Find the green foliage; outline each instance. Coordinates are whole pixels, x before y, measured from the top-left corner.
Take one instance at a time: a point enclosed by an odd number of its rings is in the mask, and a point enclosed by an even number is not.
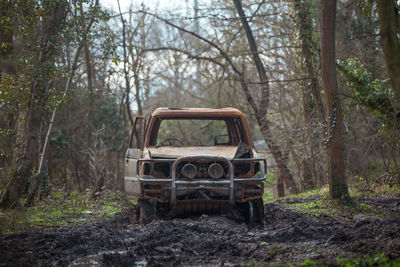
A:
[[[356,99],[357,103],[367,107],[372,112],[386,125],[392,125],[395,117],[393,105],[394,93],[389,84],[389,79],[375,79],[358,58],[348,58],[345,62],[338,60],[337,62],[337,66],[340,72],[341,76],[345,78],[347,86],[352,90],[354,98]]]
[[[263,200],[265,204],[266,203],[277,201],[276,200],[276,198],[275,198],[270,190],[264,190]]]
[[[330,216],[334,217],[339,215],[348,219],[352,219],[359,214],[368,214],[377,216],[381,216],[385,214],[383,211],[364,203],[360,203],[356,200],[352,200],[351,205],[344,205],[338,200],[332,200],[326,196],[315,201],[309,201],[291,204],[286,205],[288,208],[293,209],[301,213],[319,217],[320,216]]]
[[[385,257],[383,253],[379,253],[374,256],[375,257],[369,258],[343,258],[340,256],[337,257],[337,265],[338,265],[342,267],[371,267],[375,266],[392,267],[396,267],[400,266],[400,258],[392,260],[387,257]],[[325,266],[327,265],[322,265],[318,263],[308,259],[306,259],[298,266],[307,267]]]
[[[317,188],[310,190],[305,191],[298,194],[292,195],[288,195],[282,198],[294,198],[303,197],[318,196],[322,197],[326,196],[327,192],[328,192],[328,188],[326,187],[319,187],[321,188]]]
[[[97,58],[102,58],[104,64],[117,59],[115,36],[106,23],[110,18],[110,14],[101,8],[97,0],[81,0],[77,1],[57,0],[26,0],[22,1],[0,1],[0,30],[0,128],[0,176],[7,172],[16,151],[13,146],[16,139],[16,133],[24,133],[17,130],[31,114],[36,114],[41,122],[41,135],[47,128],[51,112],[67,101],[63,97],[67,79],[71,73],[71,64],[78,46],[85,40],[91,52],[93,65],[97,65]],[[124,127],[120,120],[116,97],[103,97],[103,91],[97,88],[92,97],[98,102],[105,100],[96,107],[96,114],[91,119],[97,130],[106,125],[111,125],[102,138],[113,151],[117,150],[124,139],[123,131]],[[64,159],[63,166],[70,165],[64,160],[72,155],[68,153],[76,142],[69,139],[70,131],[61,127],[51,137],[52,155],[54,159],[52,163],[52,169],[57,169],[53,166]],[[60,124],[65,124],[73,119],[67,118],[73,112],[69,111]],[[85,103],[80,102],[76,110],[82,114],[82,110],[86,108]],[[55,128],[62,117],[57,114]],[[5,184],[7,180],[0,177],[0,184]],[[54,16],[55,12],[64,14],[60,16]],[[36,112],[29,113],[36,107],[38,107]],[[70,87],[76,86],[72,80]],[[84,128],[87,124],[82,123],[83,127],[74,128]],[[13,66],[7,68],[2,65]]]
[[[352,259],[337,257],[337,263],[341,266],[346,267],[367,266],[380,266],[389,267],[400,266],[400,258],[393,260],[391,260],[383,255],[383,253],[378,253],[372,258],[358,258]]]
[[[391,195],[400,193],[400,188],[399,184],[394,181],[399,179],[396,173],[389,172],[382,175],[372,177],[357,175],[349,179],[349,184],[352,188],[352,195],[369,196]]]
[[[398,183],[398,175],[394,172],[384,172],[382,164],[371,164],[367,170],[367,174],[364,176],[358,175],[348,179],[349,190],[352,197],[363,196],[377,196],[399,194],[400,192],[400,186]],[[299,203],[292,205],[299,211],[301,211],[319,216],[322,214],[327,214],[325,215],[334,214],[329,212],[330,207],[324,207],[320,201],[316,201],[318,202],[305,204]],[[327,185],[323,187],[317,188],[299,193],[300,194],[288,195],[280,199],[295,198],[318,197],[326,200],[329,190]],[[265,203],[277,201],[278,199],[267,187],[264,191],[263,199]],[[362,204],[357,204],[355,206],[360,205],[362,209],[360,211],[365,211],[365,213],[383,215],[380,211],[372,209]],[[276,180],[272,179],[270,182],[268,177],[264,183],[266,187],[276,186]],[[351,211],[354,206],[354,201],[352,202],[348,210]],[[268,175],[277,175],[273,172],[269,172]],[[337,206],[341,206],[339,202]]]
[[[64,134],[60,131],[59,130],[55,130],[52,135],[51,139],[50,139],[52,147],[56,149],[60,152],[62,151],[70,145],[70,144],[68,140]]]
[[[264,186],[267,187],[275,186],[277,182],[277,171],[275,170],[268,170],[266,179],[264,182]],[[264,190],[263,201],[266,203],[275,201],[276,199],[273,194],[271,190],[266,189]]]
[[[96,200],[91,199],[92,192],[81,193],[74,191],[67,194],[60,191],[54,191],[50,193],[49,197],[41,201],[34,206],[24,210],[11,210],[0,214],[0,225],[4,233],[11,233],[46,227],[55,227],[82,224],[98,221],[111,216],[121,211],[121,204],[123,201],[123,196],[107,190],[104,190]]]
[[[53,86],[59,76],[55,64],[54,56],[60,52],[61,33],[64,28],[63,22],[55,21],[52,12],[54,7],[60,4],[61,10],[67,2],[65,0],[49,1],[38,1],[31,0],[27,1],[6,1],[2,1],[1,5],[8,5],[7,12],[2,13],[1,21],[6,23],[0,27],[0,35],[9,34],[15,42],[7,44],[7,40],[1,40],[1,47],[7,47],[7,53],[9,53],[9,61],[5,62],[1,61],[0,99],[1,115],[10,120],[16,117],[19,111],[28,110],[30,105],[34,105],[38,103],[43,103],[51,105],[56,102],[60,97],[59,93]],[[47,25],[53,23],[57,23],[54,32],[50,32]],[[23,116],[18,119],[25,119]],[[11,134],[10,131],[6,134]]]
[[[302,40],[308,40],[310,47],[310,52],[313,53],[318,47],[319,38],[318,33],[314,31],[313,24],[313,18],[316,13],[316,9],[315,4],[313,0],[302,0],[304,1],[293,2],[293,6],[289,13],[291,17],[295,22],[297,26],[294,36],[296,37],[293,44],[297,46],[301,44]],[[301,35],[305,37],[301,39]]]
[[[2,106],[6,105],[12,108],[18,107],[22,104],[27,102],[29,95],[29,84],[21,77],[18,78],[17,76],[8,74],[2,74],[0,84],[0,105]]]
[[[327,215],[332,216],[334,215],[334,211],[327,201],[326,198],[325,199],[321,199],[317,201],[308,202],[296,203],[288,205],[288,207],[297,211],[304,214],[308,214],[314,216],[318,216]]]
[[[300,1],[293,1],[293,6],[290,10],[290,16],[296,24],[296,28],[294,34],[294,39],[291,45],[298,47],[303,47],[295,50],[298,55],[299,63],[296,67],[301,71],[305,71],[307,67],[306,64],[306,57],[305,53],[311,52],[311,63],[315,68],[318,64],[319,36],[318,31],[314,31],[314,23],[313,19],[317,12],[315,1],[311,0],[304,0]],[[311,85],[309,80],[306,84],[300,82],[300,86],[307,86]],[[302,49],[307,49],[310,51],[305,51]]]
[[[277,182],[277,176],[278,178],[277,170],[268,170],[267,177],[265,181],[264,180],[264,185],[268,186],[271,185],[276,184]]]
[[[317,265],[314,261],[307,259],[303,261],[300,266],[305,267],[316,267]]]
[[[302,192],[298,194],[285,196],[281,199],[290,198],[306,197],[315,196],[324,197],[327,195],[328,189],[327,187],[320,187],[322,188],[318,188]],[[276,183],[277,175],[276,171],[269,171],[268,174],[266,181],[264,181],[265,186],[276,186]],[[265,203],[272,202],[273,202],[279,199],[275,196],[274,196],[271,190],[265,189],[264,192],[263,199]]]
[[[358,4],[358,5],[366,14],[371,15],[374,10],[374,0],[360,0]]]
[[[106,23],[110,20],[111,14],[107,11],[101,8],[101,6],[97,5],[96,0],[84,0],[82,1],[74,1],[70,4],[73,11],[67,22],[67,27],[63,33],[65,38],[75,43],[79,43],[84,37],[89,45],[93,44],[95,39],[100,46],[99,52],[101,51],[103,57],[110,58],[114,62],[119,62],[119,57],[117,53],[117,46],[115,40],[116,35],[112,31]],[[88,26],[92,22],[90,31],[85,31],[82,26]]]
[[[400,182],[399,171],[396,162],[390,162],[385,164],[382,162],[371,162],[366,168],[363,172],[348,179],[348,183],[351,189],[353,195],[371,196],[380,195],[387,195],[396,194],[400,193],[400,189],[399,186]]]

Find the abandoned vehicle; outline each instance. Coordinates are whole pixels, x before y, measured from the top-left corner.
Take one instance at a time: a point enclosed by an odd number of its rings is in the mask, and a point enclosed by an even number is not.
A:
[[[138,199],[137,215],[140,223],[150,222],[158,214],[178,214],[192,212],[217,211],[234,209],[240,212],[247,223],[261,223],[263,218],[263,185],[267,172],[267,161],[263,158],[258,158],[251,139],[247,123],[242,113],[238,109],[232,108],[213,109],[209,108],[157,108],[147,120],[141,116],[136,117],[130,137],[129,144],[125,159],[125,190],[128,196]]]

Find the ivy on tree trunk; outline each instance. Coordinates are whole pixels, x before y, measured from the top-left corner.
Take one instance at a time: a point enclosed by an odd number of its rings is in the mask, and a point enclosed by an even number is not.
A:
[[[326,143],[328,147],[329,171],[329,187],[330,197],[334,199],[348,199],[348,190],[345,176],[344,153],[344,147],[342,133],[342,122],[343,124],[341,105],[338,93],[338,89],[336,75],[336,70],[335,35],[336,1],[332,0],[322,0],[321,25],[321,56],[322,78],[326,98],[328,119],[328,135],[326,138]]]

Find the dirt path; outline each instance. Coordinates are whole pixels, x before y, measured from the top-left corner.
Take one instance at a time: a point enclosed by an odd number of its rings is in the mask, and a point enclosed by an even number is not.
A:
[[[0,266],[30,265],[81,266],[114,266],[138,266],[213,265],[260,264],[285,263],[289,261],[293,263],[300,263],[307,259],[320,263],[331,265],[336,263],[337,256],[354,258],[359,257],[373,257],[377,252],[393,259],[400,257],[400,196],[391,197],[359,198],[360,202],[368,204],[387,212],[387,216],[374,216],[366,214],[354,220],[336,219],[327,216],[311,217],[282,207],[289,202],[307,202],[315,199],[309,198],[291,199],[265,205],[265,223],[262,227],[251,228],[226,216],[208,215],[183,219],[159,220],[144,226],[140,226],[131,220],[128,211],[104,222],[72,228],[66,228],[5,236],[0,243]]]

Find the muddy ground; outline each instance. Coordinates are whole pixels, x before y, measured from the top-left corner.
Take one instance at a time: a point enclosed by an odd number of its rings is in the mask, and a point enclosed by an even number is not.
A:
[[[226,215],[206,215],[168,220],[157,220],[145,226],[140,226],[134,221],[132,212],[127,210],[103,222],[76,227],[70,227],[9,235],[0,240],[0,266],[50,266],[136,266],[219,265],[244,265],[281,264],[293,263],[297,265],[308,259],[321,264],[336,265],[338,256],[345,258],[372,257],[378,253],[382,253],[391,259],[400,258],[400,195],[395,196],[359,198],[359,203],[365,203],[384,212],[384,215],[359,214],[351,220],[341,216],[334,218],[327,216],[311,216],[287,209],[287,204],[314,201],[313,197],[281,200],[272,204],[265,205],[265,224],[258,227],[250,227]]]

